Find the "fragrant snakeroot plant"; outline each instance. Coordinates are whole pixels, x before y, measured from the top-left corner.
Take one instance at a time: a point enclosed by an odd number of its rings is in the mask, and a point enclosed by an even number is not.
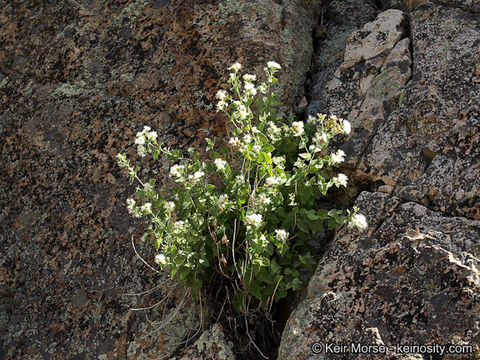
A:
[[[280,101],[271,88],[277,81],[275,74],[282,68],[275,62],[269,62],[265,68],[266,81],[256,86],[256,75],[240,75],[241,64],[237,63],[229,68],[230,91],[221,90],[215,95],[218,99],[217,109],[230,119],[234,129],[225,146],[216,147],[213,140],[207,139],[207,151],[212,159],[211,163],[202,161],[199,154],[190,150],[190,157],[183,157],[180,151],[165,148],[155,132],[147,126],[136,135],[135,143],[139,155],[152,154],[154,161],[161,155],[171,160],[170,174],[176,186],[168,189],[155,189],[155,178],[144,183],[138,176],[138,171],[122,153],[117,156],[119,165],[128,169],[131,183],[138,181],[137,200],[127,199],[127,209],[134,217],[146,217],[149,221],[148,234],[157,252],[155,259],[159,266],[167,270],[197,298],[214,273],[221,276],[237,309],[245,313],[258,309],[269,310],[274,302],[302,287],[301,272],[305,269],[313,269],[312,257],[307,248],[307,239],[324,226],[331,228],[346,223],[364,230],[367,225],[365,217],[353,211],[319,210],[314,205],[320,194],[325,195],[330,187],[347,187],[348,177],[343,174],[337,174],[332,170],[344,161],[345,153],[341,150],[331,153],[327,149],[330,140],[339,133],[350,133],[350,124],[345,120],[326,115],[310,116],[307,122],[288,120],[289,126],[275,113]]]

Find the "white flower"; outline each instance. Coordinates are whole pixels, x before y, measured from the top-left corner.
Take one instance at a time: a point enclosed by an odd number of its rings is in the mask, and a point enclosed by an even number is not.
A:
[[[257,91],[253,83],[245,83],[244,88],[245,94],[249,96],[255,96],[257,92]]]
[[[253,226],[254,227],[258,227],[262,224],[263,218],[262,220],[262,215],[258,214],[253,214],[246,216],[246,221],[247,227]]]
[[[355,214],[354,216],[353,214],[351,221],[348,226],[351,227],[356,227],[361,230],[365,230],[368,226],[368,224],[364,215],[360,214]]]
[[[141,218],[142,216],[142,212],[140,208],[137,207],[133,209],[132,215],[136,218]]]
[[[118,155],[117,153],[117,161],[121,164],[127,163],[127,159],[125,154],[123,154],[119,153]]]
[[[165,203],[165,209],[169,212],[171,212],[175,210],[175,203],[171,201],[169,201]]]
[[[269,177],[265,180],[265,184],[267,187],[271,186],[275,186],[280,184],[282,179],[276,176],[271,176],[273,177]]]
[[[146,133],[146,137],[151,140],[156,140],[158,135],[156,131],[151,131]]]
[[[292,125],[292,129],[295,133],[298,136],[302,135],[304,131],[304,123],[301,121],[297,121],[299,122],[293,122]]]
[[[257,144],[252,147],[252,151],[255,153],[259,153],[261,150],[262,149],[260,145]]]
[[[289,204],[290,206],[294,206],[298,205],[295,200],[296,199],[295,197],[295,193],[290,193],[289,196],[290,203]]]
[[[174,230],[182,230],[183,226],[184,228],[185,222],[180,220],[173,223],[173,226]]]
[[[338,164],[344,161],[345,156],[345,152],[344,151],[340,149],[335,154],[331,154],[331,159],[334,164]]]
[[[225,167],[227,163],[225,160],[218,158],[214,160],[214,163],[219,171],[221,171],[225,170]]]
[[[219,90],[216,94],[216,98],[223,101],[226,99],[227,95],[226,91],[224,90]]]
[[[159,264],[160,265],[165,265],[166,263],[166,259],[165,255],[161,254],[157,254],[155,257],[155,262]]]
[[[236,71],[240,70],[241,66],[241,64],[237,62],[228,68],[230,69],[228,70],[232,70]]]
[[[198,182],[205,174],[203,171],[198,171],[193,174],[189,175],[188,179],[192,181],[194,183]]]
[[[262,193],[258,196],[258,203],[262,206],[266,206],[270,204],[271,202],[271,200],[266,194]]]
[[[267,67],[271,69],[277,69],[277,70],[281,69],[281,67],[277,62],[273,61],[269,61],[268,63],[267,61]]]
[[[326,143],[328,142],[328,138],[326,132],[318,133],[319,132],[315,133],[313,140],[317,145],[321,145],[322,143]]]
[[[260,93],[265,94],[266,94],[267,90],[267,87],[265,83],[263,83],[259,86],[258,87],[257,89]]]
[[[222,211],[225,205],[228,200],[228,196],[225,194],[221,194],[223,195],[220,195],[217,201],[217,204]]]
[[[280,134],[280,129],[276,126],[274,122],[270,121],[268,123],[267,133],[272,140],[276,139]]]
[[[148,126],[144,126],[143,132],[145,133],[150,131],[152,129]]]
[[[149,183],[148,182],[144,184],[144,190],[145,192],[149,192],[153,190],[153,186]]]
[[[334,122],[334,123],[338,122],[339,119],[338,118],[336,115],[330,115],[329,117],[329,121]]]
[[[252,141],[252,137],[248,134],[246,134],[243,138],[243,140],[242,138],[244,144],[248,144]]]
[[[345,174],[341,173],[339,175],[338,173],[337,179],[338,183],[343,186],[346,187],[348,182],[348,178]]]
[[[229,143],[233,148],[238,148],[240,145],[240,139],[239,141],[238,137],[232,137],[234,138],[230,138]]]
[[[238,174],[240,175],[237,175],[235,179],[235,183],[241,185],[245,183],[245,178],[243,174]]]
[[[150,203],[145,203],[145,204],[141,206],[141,211],[143,212],[147,212],[147,213],[151,212],[151,208],[152,204]]]
[[[275,230],[275,235],[274,235],[277,240],[281,242],[285,242],[288,239],[289,233],[283,229],[279,229]]]
[[[345,120],[343,120],[343,132],[348,135],[349,134],[351,133],[351,123],[349,121]]]
[[[145,149],[144,145],[138,145],[137,148],[137,152],[141,157],[145,156],[146,152],[146,147]]]
[[[308,123],[315,123],[317,122],[317,118],[311,115],[308,115],[307,122]]]
[[[259,133],[260,131],[256,126],[252,126],[252,132],[255,134]]]
[[[138,132],[136,139],[135,137],[134,143],[137,145],[141,145],[145,144],[145,136],[144,138],[143,134],[139,133]],[[140,134],[140,136],[138,136],[138,134]]]
[[[245,81],[246,82],[252,82],[256,81],[256,75],[246,74],[243,77],[243,78]]]
[[[202,171],[198,171],[194,173],[194,175],[195,179],[199,180],[200,179],[206,174]]]
[[[241,120],[242,120],[246,119],[249,114],[248,110],[243,104],[239,106],[236,112],[236,116]]]
[[[133,213],[133,210],[136,204],[135,200],[131,198],[129,198],[126,200],[127,204],[127,208],[129,212],[129,213]]]
[[[217,109],[218,111],[222,111],[227,107],[227,103],[224,101],[222,100],[217,103]]]
[[[170,175],[178,178],[182,176],[182,173],[184,169],[184,166],[182,165],[173,165],[170,170]]]

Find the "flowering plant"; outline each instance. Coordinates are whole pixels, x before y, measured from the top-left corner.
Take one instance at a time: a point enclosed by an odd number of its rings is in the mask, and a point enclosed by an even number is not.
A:
[[[268,310],[274,302],[302,287],[301,274],[302,269],[313,269],[312,257],[306,248],[308,237],[326,225],[331,229],[340,224],[349,223],[361,228],[366,227],[366,219],[355,211],[327,210],[316,210],[315,201],[321,193],[325,195],[332,186],[347,187],[347,175],[332,172],[344,159],[345,154],[342,150],[332,153],[326,152],[329,141],[338,134],[351,132],[348,121],[332,116],[321,115],[309,118],[307,124],[289,119],[290,125],[284,124],[275,109],[281,103],[271,88],[277,81],[276,74],[281,66],[275,62],[269,62],[265,68],[266,81],[256,86],[256,75],[240,75],[241,65],[237,63],[230,67],[231,72],[229,77],[230,91],[221,90],[215,95],[218,99],[217,109],[229,118],[234,128],[228,143],[218,149],[213,140],[207,139],[207,151],[213,159],[210,163],[201,161],[200,155],[189,150],[191,156],[185,159],[180,151],[165,148],[155,132],[148,127],[137,134],[135,141],[139,155],[152,154],[154,161],[162,154],[174,163],[169,170],[175,184],[172,189],[156,191],[154,178],[144,183],[138,176],[138,171],[122,153],[117,155],[119,166],[128,168],[131,183],[136,180],[141,184],[137,189],[138,202],[133,199],[127,199],[128,210],[136,217],[147,217],[150,221],[148,232],[158,253],[155,259],[160,266],[170,271],[171,275],[189,288],[194,296],[198,297],[203,286],[215,272],[227,281],[237,309],[246,312],[256,308]]]

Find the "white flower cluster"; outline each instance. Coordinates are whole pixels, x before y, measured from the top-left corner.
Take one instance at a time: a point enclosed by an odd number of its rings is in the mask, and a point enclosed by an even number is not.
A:
[[[195,184],[199,182],[205,175],[206,174],[202,171],[197,171],[193,174],[191,174],[188,176],[188,180],[192,183]]]
[[[299,122],[293,122],[292,125],[292,129],[293,131],[295,136],[301,136],[304,132],[304,123],[301,121],[297,121]]]
[[[271,121],[268,122],[267,134],[271,140],[276,140],[280,138],[281,134],[281,129],[277,127],[275,123]]]
[[[343,162],[345,158],[345,152],[341,149],[337,151],[337,152],[330,155],[333,164],[339,164]]]
[[[263,220],[262,215],[253,213],[255,214],[253,214],[246,216],[245,221],[246,219],[247,228],[253,227],[257,228],[258,227],[262,224]]]
[[[271,204],[271,199],[265,193],[261,193],[260,195],[259,193],[257,200],[259,205],[263,207],[268,205]]]
[[[131,198],[129,198],[126,200],[127,204],[127,208],[129,212],[129,213],[133,213],[134,208],[136,204],[135,200]]]
[[[236,62],[236,63],[229,67],[229,70],[239,71],[241,68],[242,67],[240,63]]]
[[[164,254],[157,254],[155,257],[155,262],[160,265],[165,265],[167,263],[166,258]]]
[[[227,162],[226,161],[220,158],[218,158],[214,160],[214,163],[218,171],[224,171],[227,164]]]
[[[244,94],[248,97],[252,97],[256,95],[257,94],[257,90],[254,84],[250,82],[246,82],[244,85]]]
[[[171,213],[172,212],[175,210],[175,203],[171,201],[167,201],[165,204],[165,207],[166,211]]]
[[[227,94],[225,90],[219,90],[216,94],[216,98],[223,101],[227,99]]]
[[[126,202],[127,202],[127,208],[128,212],[134,216],[134,217],[139,218],[142,216],[142,212],[141,212],[140,208],[137,207],[136,204],[135,200],[131,198],[128,198]]]
[[[153,211],[151,210],[152,204],[148,202],[144,204],[141,207],[141,211],[146,214],[150,213]]]
[[[137,145],[137,153],[142,156],[146,155],[146,150],[145,146],[148,142],[149,141],[155,141],[157,138],[157,132],[151,130],[150,126],[145,126],[143,130],[142,131],[137,133],[136,136],[134,143]]]
[[[228,200],[228,196],[225,194],[221,194],[223,195],[220,195],[217,201],[217,204],[221,212],[222,211],[223,211]]]
[[[337,178],[336,178],[339,184],[342,186],[346,187],[348,182],[348,178],[345,174],[341,173],[339,174],[338,174]]]
[[[170,175],[174,177],[178,178],[182,177],[185,166],[181,165],[173,165],[170,169]]]
[[[218,101],[217,106],[218,111],[222,111],[226,109],[228,105],[226,101],[227,99],[227,94],[225,90],[219,90],[216,94],[216,98],[219,99],[219,103]]]
[[[238,120],[241,121],[245,120],[249,115],[250,113],[246,106],[242,104],[238,101],[234,102],[234,103],[236,106],[236,110],[233,114],[233,117]]]
[[[317,145],[319,146],[328,142],[328,137],[326,133],[324,132],[316,132],[313,138],[313,142]]]
[[[243,185],[245,182],[245,176],[242,174],[238,174],[240,175],[237,175],[235,179],[235,183],[238,185]]]
[[[268,177],[265,181],[265,186],[269,187],[273,186],[277,186],[281,184],[282,183],[282,179],[280,177],[276,176],[271,176],[273,177]]]
[[[353,215],[351,220],[349,224],[348,225],[350,228],[355,227],[361,230],[366,230],[364,229],[368,228],[368,224],[364,215],[360,214],[357,214]]]
[[[273,61],[269,61],[268,63],[267,61],[267,66],[269,69],[273,69],[277,70],[281,69],[281,67],[277,62]]]
[[[185,221],[179,220],[173,223],[173,233],[178,235],[183,234],[187,231],[188,231],[189,227],[190,226],[188,221]]]
[[[249,83],[252,82],[256,81],[256,75],[246,74],[243,77],[245,82]]]
[[[290,193],[288,196],[290,201],[289,206],[296,206],[299,204],[295,202],[296,198],[295,193]]]
[[[276,232],[275,233],[274,237],[280,242],[284,242],[288,239],[289,233],[283,229],[278,229],[274,231]]]
[[[239,139],[237,138],[239,137],[232,137],[231,139],[230,137],[229,143],[232,147],[232,148],[236,149],[239,148],[239,147],[241,143]]]
[[[144,185],[144,191],[147,193],[151,192],[153,190],[153,186],[148,182],[147,181]]]
[[[257,155],[261,152],[262,149],[260,145],[256,144],[254,146],[253,144],[252,150],[253,154],[254,152],[256,156]]]

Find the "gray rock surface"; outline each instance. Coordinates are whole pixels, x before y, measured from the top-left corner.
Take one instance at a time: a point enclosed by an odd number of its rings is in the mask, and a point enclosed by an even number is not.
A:
[[[313,49],[311,36],[319,11],[319,0],[259,1],[156,0],[86,1],[0,1],[0,249],[0,359],[141,359],[173,356],[182,343],[199,325],[198,310],[191,301],[183,304],[174,321],[163,327],[161,319],[174,313],[183,296],[180,290],[172,294],[163,314],[161,305],[147,312],[130,311],[130,308],[152,306],[171,291],[167,284],[144,297],[123,295],[154,289],[167,274],[157,275],[136,257],[130,243],[133,235],[139,251],[146,261],[153,263],[154,252],[150,244],[138,243],[146,226],[126,213],[125,201],[135,191],[116,164],[115,154],[133,150],[134,134],[147,124],[157,131],[167,145],[203,148],[205,136],[221,138],[225,133],[227,119],[215,111],[215,93],[227,83],[229,66],[238,61],[250,72],[260,76],[267,61],[273,60],[283,65],[280,74],[284,86],[279,89],[285,102],[293,104],[302,95]],[[156,177],[159,184],[165,182],[164,164],[142,162],[143,176]]]
[[[309,284],[307,297],[292,313],[285,329],[279,351],[279,359],[429,359],[418,350],[406,355],[394,350],[397,344],[454,344],[471,346],[478,356],[480,336],[480,186],[479,126],[480,94],[479,70],[480,18],[463,3],[419,1],[405,3],[411,11],[387,10],[349,37],[342,62],[324,81],[310,100],[309,113],[334,113],[352,122],[352,133],[337,145],[345,150],[347,157],[344,170],[354,178],[369,182],[374,192],[362,192],[355,203],[367,217],[369,228],[365,233],[357,233],[346,227],[338,230]],[[313,343],[348,343],[384,345],[393,349],[384,355],[351,354],[312,353]],[[472,359],[476,354],[446,354],[442,359]]]
[[[283,335],[278,359],[376,359],[379,355],[354,355],[350,353],[339,355],[325,354],[315,355],[310,350],[313,343],[343,343],[382,344],[395,350],[396,344],[439,344],[476,345],[480,339],[480,247],[478,241],[480,237],[480,221],[444,216],[421,205],[383,194],[362,192],[356,203],[368,218],[369,228],[365,233],[358,234],[347,228],[340,229],[318,266],[316,273],[310,282],[307,297],[292,314]],[[381,358],[403,359],[400,353],[394,350]],[[472,353],[466,357],[449,354],[444,359],[472,358]]]

